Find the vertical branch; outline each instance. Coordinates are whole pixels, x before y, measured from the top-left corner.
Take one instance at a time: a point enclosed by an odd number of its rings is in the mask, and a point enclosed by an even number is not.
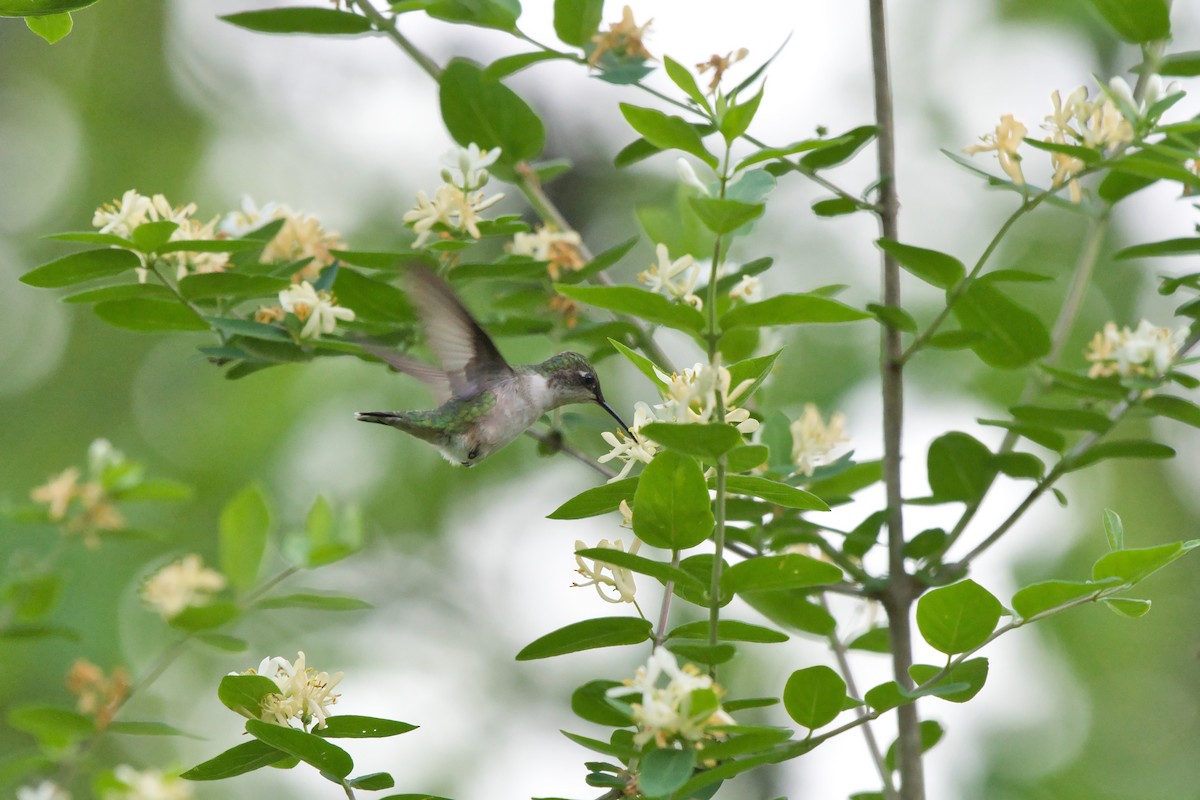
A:
[[[912,633],[910,610],[918,590],[905,568],[902,495],[900,477],[903,410],[903,350],[899,330],[885,324],[882,334],[882,370],[884,457],[884,478],[886,487],[889,566],[889,581],[880,598],[888,614],[892,646],[894,679],[903,687],[912,688],[908,670],[912,663]],[[878,161],[881,193],[878,213],[882,235],[890,239],[898,239],[898,203],[895,162],[895,128],[888,58],[884,0],[869,0],[869,10],[876,124],[878,129]],[[898,766],[901,784],[899,796],[901,800],[923,800],[925,794],[918,713],[915,704],[905,704],[898,709]],[[882,257],[883,306],[900,307],[900,271],[898,263],[885,252]]]

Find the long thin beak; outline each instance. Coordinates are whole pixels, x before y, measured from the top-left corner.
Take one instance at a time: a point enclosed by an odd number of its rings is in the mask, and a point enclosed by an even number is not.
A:
[[[596,401],[600,406],[614,418],[625,432],[635,441],[637,441],[637,437],[622,420],[612,407],[608,405],[606,401],[598,398]]]

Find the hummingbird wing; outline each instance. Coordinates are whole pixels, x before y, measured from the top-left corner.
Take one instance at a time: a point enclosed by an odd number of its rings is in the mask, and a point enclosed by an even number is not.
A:
[[[488,335],[480,326],[447,284],[433,272],[422,267],[415,267],[409,270],[408,293],[422,321],[429,345],[439,360],[453,396],[461,398],[473,396],[493,382],[516,375],[512,368],[501,355]]]
[[[360,342],[361,348],[398,371],[419,379],[429,387],[437,405],[441,405],[454,397],[450,380],[443,371],[432,365],[381,346],[366,342]]]

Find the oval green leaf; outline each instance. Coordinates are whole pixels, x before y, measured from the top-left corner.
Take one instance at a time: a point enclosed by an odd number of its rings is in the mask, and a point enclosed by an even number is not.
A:
[[[557,656],[589,649],[642,643],[652,637],[652,627],[649,621],[637,618],[623,617],[604,617],[573,623],[543,636],[528,645],[517,654],[516,660],[525,661]]]
[[[725,329],[742,326],[762,327],[767,326],[818,323],[833,323],[850,322],[873,318],[870,314],[826,297],[810,294],[783,294],[758,302],[736,306],[721,317],[720,326]]]
[[[345,778],[353,769],[353,760],[347,752],[318,736],[297,729],[271,724],[254,718],[246,721],[246,730],[258,740],[298,758],[323,772],[327,772],[339,778]]]
[[[846,682],[829,666],[820,665],[794,671],[787,681],[782,696],[785,709],[791,718],[801,725],[812,730],[823,726],[833,721],[843,709],[846,696]]]
[[[843,576],[842,571],[835,565],[800,554],[792,553],[784,555],[765,556],[744,561],[734,565],[722,574],[722,594],[788,589],[797,589],[839,582]]]
[[[700,466],[692,457],[669,450],[657,454],[642,472],[634,498],[633,529],[637,536],[650,545],[670,550],[681,550],[696,546],[707,539],[713,530],[714,521],[708,489]]]
[[[127,250],[109,249],[97,249],[72,254],[40,266],[22,275],[19,279],[22,283],[39,288],[56,288],[71,285],[117,274],[140,266],[141,262],[137,255]]]
[[[918,600],[916,617],[919,630],[927,642],[940,652],[951,655],[969,651],[983,644],[994,630],[1003,611],[1001,604],[992,594],[972,580],[968,579],[958,583],[930,591]]]

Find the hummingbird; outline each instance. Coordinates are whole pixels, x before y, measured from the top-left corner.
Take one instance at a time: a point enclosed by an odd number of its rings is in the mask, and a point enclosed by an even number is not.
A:
[[[495,344],[447,284],[433,272],[420,266],[409,270],[407,293],[422,323],[429,346],[440,363],[439,367],[374,344],[364,343],[362,348],[398,371],[421,380],[430,388],[438,407],[430,410],[356,412],[356,420],[391,426],[433,444],[449,462],[470,467],[514,440],[549,410],[571,403],[595,403],[608,412],[632,438],[633,434],[604,398],[596,371],[584,356],[574,352],[562,352],[538,364],[511,366],[498,351]]]

